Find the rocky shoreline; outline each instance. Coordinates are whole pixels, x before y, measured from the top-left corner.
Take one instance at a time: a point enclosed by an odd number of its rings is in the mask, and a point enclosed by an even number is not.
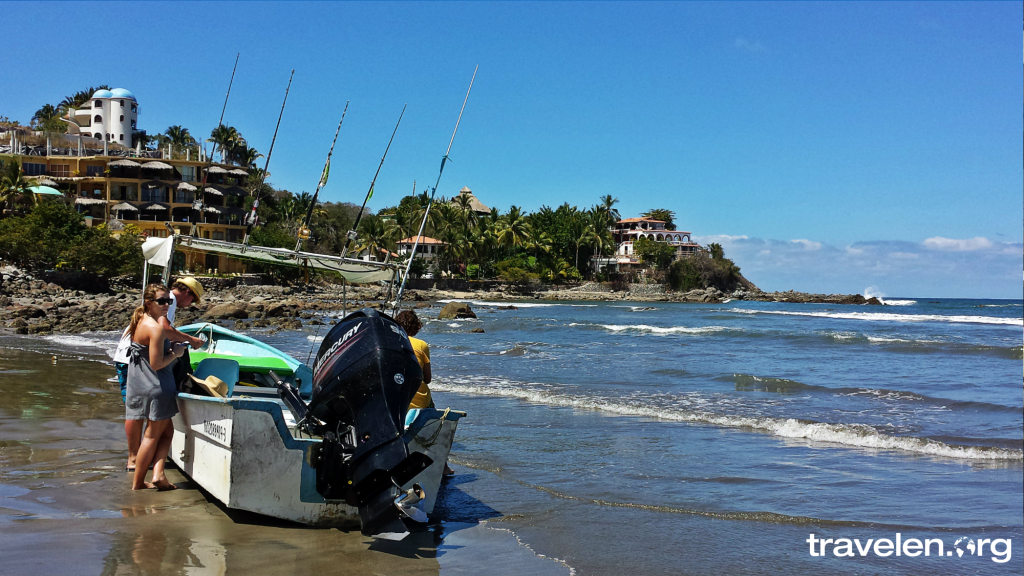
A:
[[[305,325],[321,325],[337,322],[329,317],[368,306],[377,308],[385,293],[380,286],[349,286],[345,289],[337,285],[313,285],[294,287],[270,285],[243,285],[222,288],[218,279],[199,278],[208,289],[203,305],[177,311],[176,324],[183,325],[201,320],[215,322],[234,321],[237,328],[298,329]],[[128,323],[132,312],[138,304],[139,292],[131,291],[93,293],[49,283],[13,266],[0,266],[0,328],[20,334],[79,333],[89,331],[114,331],[123,329]],[[443,300],[480,300],[516,302],[541,300],[722,303],[734,300],[855,305],[880,305],[879,300],[858,295],[830,295],[795,292],[768,292],[739,290],[727,294],[712,288],[681,293],[667,292],[662,285],[630,285],[628,290],[615,290],[605,284],[589,283],[578,286],[525,293],[504,287],[484,291],[424,290],[407,290],[404,299],[406,307],[425,308]]]

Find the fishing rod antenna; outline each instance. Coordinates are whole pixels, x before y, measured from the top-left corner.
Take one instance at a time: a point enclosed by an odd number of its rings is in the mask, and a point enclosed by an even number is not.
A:
[[[268,173],[269,166],[281,121],[294,75],[295,70],[293,68],[291,72],[272,140],[270,148],[266,157],[264,169],[260,175],[260,179],[255,192],[255,198],[250,215],[245,219],[246,229],[242,244],[242,252],[244,253],[249,241],[251,232],[258,222],[257,210],[259,206],[260,195]]]
[[[474,70],[465,98],[448,146],[442,159],[437,179],[431,191],[430,197],[421,222],[418,233],[414,239],[414,243],[396,296],[392,310],[392,316],[396,313],[401,303],[405,285],[408,278],[412,263],[415,257],[416,251],[427,221],[446,162],[450,161],[449,154],[469,97],[479,66],[477,65]]]
[[[198,199],[194,199],[193,204],[193,211],[199,213],[190,228],[189,236],[196,237],[198,234],[198,225],[202,218],[204,207],[203,195],[205,192],[208,174],[213,162],[213,156],[216,149],[216,144],[215,142],[208,159],[207,165],[203,172],[203,177],[201,186],[198,192]],[[240,52],[237,52],[236,57],[220,117],[218,121],[218,129],[222,126],[227,104],[233,84],[233,80],[237,69],[237,64],[240,57]]]
[[[326,184],[328,179],[332,154],[342,125],[345,118],[350,101],[347,101],[328,154],[323,171],[315,192],[309,206],[303,223],[299,228],[297,232],[297,241],[295,249],[296,253],[300,250],[303,240],[308,239],[310,232],[309,227],[314,209],[316,205],[319,193]]]
[[[372,196],[374,191],[374,185],[382,167],[401,121],[408,104],[405,104],[388,143],[369,188],[355,221],[352,227],[346,235],[346,241],[341,254],[341,258],[345,259],[351,243],[358,238],[358,227],[367,203]]]

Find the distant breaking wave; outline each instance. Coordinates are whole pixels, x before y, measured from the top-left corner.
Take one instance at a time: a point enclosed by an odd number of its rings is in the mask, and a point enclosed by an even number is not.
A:
[[[650,406],[648,399],[633,400],[573,395],[556,390],[547,385],[530,385],[502,379],[469,377],[456,382],[436,380],[431,384],[433,390],[468,395],[477,395],[510,398],[543,405],[604,412],[618,415],[746,429],[781,437],[831,443],[850,447],[900,451],[946,458],[998,461],[1024,461],[1024,451],[1015,449],[949,444],[927,438],[883,434],[867,424],[838,424],[789,418],[757,417],[717,414],[701,410]]]
[[[640,324],[636,325],[600,325],[601,327],[614,332],[630,331],[647,332],[657,334],[703,334],[731,330],[739,330],[721,326],[691,327],[678,326],[662,327]]]
[[[863,312],[833,312],[760,310],[731,308],[730,312],[746,314],[763,314],[797,316],[805,316],[825,318],[874,321],[919,322],[932,322],[937,321],[955,323],[990,324],[1003,325],[1024,326],[1024,318],[1011,318],[956,315],[927,315]]]
[[[718,381],[733,382],[739,390],[759,390],[783,394],[803,392],[829,393],[838,395],[867,397],[883,400],[918,402],[953,410],[976,410],[996,412],[1019,413],[1023,408],[992,403],[975,401],[964,401],[928,396],[909,391],[864,387],[832,387],[809,384],[787,379],[770,377],[762,377],[746,374],[734,374],[713,378]]]
[[[907,306],[916,304],[918,302],[915,300],[886,300],[879,298],[883,305],[894,306]]]

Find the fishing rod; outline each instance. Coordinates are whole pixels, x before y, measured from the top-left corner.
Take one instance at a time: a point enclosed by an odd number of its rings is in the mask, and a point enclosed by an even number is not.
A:
[[[198,215],[190,228],[189,236],[198,236],[198,225],[202,218],[202,213],[204,208],[203,195],[205,191],[209,170],[212,166],[213,162],[213,152],[212,150],[204,173],[197,200],[193,201],[193,211],[198,212]],[[234,78],[237,68],[237,64],[240,57],[240,52],[236,54],[236,59],[222,109],[217,128],[223,127],[223,121]],[[216,142],[213,147],[216,148]]]
[[[255,200],[250,215],[245,219],[246,227],[246,231],[243,238],[242,247],[243,254],[248,244],[251,232],[254,227],[258,222],[257,210],[259,206],[260,197],[266,178],[268,174],[269,164],[273,151],[281,121],[287,100],[294,73],[294,69],[292,69],[277,123],[275,129],[270,148],[266,157],[265,166],[260,176],[260,180],[256,191]]]
[[[328,179],[331,159],[337,138],[344,120],[350,101],[347,101],[328,154],[321,178],[308,208],[305,220],[298,230],[297,234],[298,238],[295,249],[298,252],[304,239],[308,239],[310,233],[308,227],[310,223],[313,211],[316,205],[319,192],[326,184]]]
[[[350,245],[358,236],[358,226],[360,222],[368,200],[372,197],[375,183],[394,138],[408,104],[406,104],[403,108],[390,140],[389,141],[370,186],[361,208],[351,229],[347,234],[346,242],[341,254],[343,260],[346,256]]]
[[[452,136],[445,154],[442,158],[438,177],[433,188],[417,235],[414,240],[413,246],[392,310],[392,316],[395,313],[400,305],[404,289],[419,242],[422,237],[424,230],[434,199],[446,162],[450,160],[449,154],[467,102],[479,66],[477,65],[475,68]]]

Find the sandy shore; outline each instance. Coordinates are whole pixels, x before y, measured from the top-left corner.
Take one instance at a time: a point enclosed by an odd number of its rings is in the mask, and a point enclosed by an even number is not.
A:
[[[126,451],[122,420],[124,414],[116,384],[106,380],[114,372],[104,361],[76,358],[73,350],[55,356],[16,349],[10,341],[0,341],[6,352],[0,357],[0,559],[0,574],[298,574],[452,574],[488,572],[547,575],[568,575],[567,566],[538,556],[501,528],[500,518],[478,521],[468,518],[440,522],[399,542],[372,540],[355,531],[309,528],[248,513],[226,510],[171,468],[167,474],[181,489],[172,492],[130,491],[130,478],[124,470]],[[446,498],[457,502],[467,498],[455,484]]]

